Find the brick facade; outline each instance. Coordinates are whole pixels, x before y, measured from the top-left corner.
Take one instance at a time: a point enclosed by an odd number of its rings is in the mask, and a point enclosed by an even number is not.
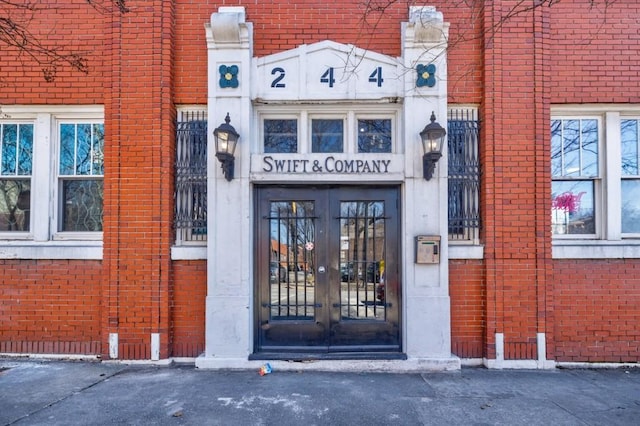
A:
[[[481,118],[481,202],[483,259],[449,260],[453,353],[463,358],[496,358],[496,333],[504,334],[504,360],[536,359],[538,333],[546,333],[546,356],[549,360],[587,362],[640,362],[640,259],[553,259],[549,215],[551,207],[550,137],[549,126],[552,104],[640,104],[639,3],[629,0],[591,7],[587,0],[565,1],[505,19],[517,0],[486,0],[471,8],[441,0],[431,1],[451,24],[448,57],[449,104],[478,105]],[[102,13],[77,0],[58,2],[54,13],[36,13],[28,28],[37,37],[47,33],[48,42],[65,44],[86,53],[90,63],[87,75],[61,66],[54,82],[45,82],[39,66],[4,52],[0,90],[0,105],[104,105],[106,141],[105,155],[103,260],[0,260],[0,352],[109,355],[109,334],[119,333],[119,359],[150,359],[150,334],[160,335],[160,358],[198,356],[204,349],[206,274],[206,260],[171,260],[176,106],[207,104],[207,54],[204,26],[223,1],[128,1],[131,11],[125,15]],[[240,1],[254,27],[254,56],[263,56],[328,39],[393,56],[401,55],[400,23],[407,20],[407,2],[391,2],[384,12],[372,11],[363,19],[362,2],[276,1],[259,3]]]

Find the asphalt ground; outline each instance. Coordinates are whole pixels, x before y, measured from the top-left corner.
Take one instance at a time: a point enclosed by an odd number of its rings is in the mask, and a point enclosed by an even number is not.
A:
[[[640,425],[640,368],[577,370],[488,370],[480,368],[464,368],[460,371],[413,373],[379,373],[295,371],[274,371],[263,376],[257,371],[218,371],[197,369],[192,365],[157,366],[99,362],[50,361],[14,358],[0,358],[0,425],[340,425]]]

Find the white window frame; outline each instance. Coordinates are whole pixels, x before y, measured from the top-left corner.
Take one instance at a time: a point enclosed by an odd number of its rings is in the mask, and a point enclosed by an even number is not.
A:
[[[282,107],[272,105],[268,108],[264,107],[258,108],[256,113],[259,132],[256,142],[257,146],[252,147],[252,153],[264,153],[264,119],[296,119],[298,123],[298,152],[293,154],[312,154],[312,141],[311,136],[312,120],[321,119],[344,120],[344,133],[343,154],[367,155],[401,154],[404,150],[400,137],[399,115],[401,111],[399,107],[390,107],[355,105],[345,104],[340,108],[334,104],[313,106],[305,105],[294,109],[290,106]],[[358,132],[357,124],[359,119],[367,120],[378,119],[387,119],[391,121],[391,153],[360,153],[357,146]]]
[[[598,158],[597,163],[598,172],[596,176],[577,176],[574,178],[560,176],[556,177],[552,176],[552,181],[564,182],[579,181],[589,181],[593,182],[593,196],[594,202],[595,228],[594,233],[588,234],[554,234],[553,239],[568,239],[572,240],[579,239],[601,239],[602,231],[604,227],[603,222],[604,215],[602,206],[603,202],[603,191],[602,191],[604,168],[603,157],[607,154],[603,151],[606,149],[605,138],[605,125],[602,115],[592,114],[590,115],[584,114],[582,115],[553,115],[551,121],[559,120],[562,121],[577,120],[575,121],[594,120],[597,122],[598,130]]]
[[[637,114],[622,114],[620,117],[620,128],[621,128],[623,120],[632,120],[636,121],[638,128],[638,133],[640,133],[640,112]],[[625,180],[634,181],[640,181],[640,170],[638,175],[622,175],[622,163],[620,166],[621,181],[621,185]],[[640,239],[640,233],[622,233],[621,229],[621,235],[622,239]],[[619,144],[621,145],[620,149],[622,152],[622,139]],[[638,146],[639,155],[640,157],[640,143]],[[620,198],[622,201],[622,190],[621,192]],[[621,159],[622,155],[621,153],[620,157]]]
[[[171,249],[171,260],[207,260],[207,241],[200,241],[194,242],[175,239]],[[184,121],[188,113],[207,113],[207,105],[181,105],[177,107],[177,115],[178,121]],[[214,123],[214,125],[208,122],[208,131],[212,132],[214,128],[221,123]]]
[[[591,259],[612,258],[640,258],[640,239],[621,234],[621,140],[620,131],[621,119],[629,117],[640,117],[640,105],[623,105],[607,104],[605,105],[571,105],[555,106],[551,108],[551,120],[569,117],[582,119],[587,118],[599,117],[601,124],[599,146],[599,184],[596,183],[595,205],[596,217],[596,235],[591,235],[587,238],[577,235],[562,236],[561,238],[554,236],[552,240],[552,246],[553,258],[559,259],[566,258],[587,258]]]
[[[297,149],[296,153],[300,153],[302,143],[301,142],[301,127],[300,116],[295,114],[290,114],[284,113],[282,114],[271,114],[265,115],[260,117],[259,126],[259,137],[258,142],[259,146],[253,151],[256,152],[265,153],[264,145],[265,135],[264,128],[264,124],[265,120],[295,120],[297,123],[297,132],[296,137]]]
[[[350,128],[354,133],[351,138],[353,141],[353,152],[359,154],[374,154],[372,153],[367,153],[359,152],[358,147],[359,130],[358,121],[361,120],[391,120],[391,153],[395,153],[399,151],[398,146],[397,127],[397,120],[393,117],[387,115],[371,113],[354,113],[352,128]],[[378,153],[381,154],[389,154],[387,153]]]
[[[484,259],[484,246],[480,241],[480,227],[472,229],[471,238],[466,240],[458,239],[448,239],[449,259]],[[465,104],[448,104],[447,119],[451,112],[457,110],[473,110],[473,117],[479,117],[479,108],[477,105]],[[480,134],[478,138],[475,148],[478,159],[480,158],[480,151],[481,147]],[[475,195],[476,199],[475,202],[480,203],[477,198],[481,196],[481,187],[479,181],[478,191]],[[447,159],[447,155],[443,153],[442,161]]]
[[[33,231],[34,221],[33,217],[30,216],[29,231],[0,231],[0,240],[29,240],[33,238]],[[29,124],[33,125],[33,137],[32,150],[35,151],[36,127],[33,119],[27,118],[23,118],[9,117],[11,118],[0,117],[0,123],[6,125],[22,125]],[[32,168],[31,173],[28,177],[19,175],[9,176],[0,175],[0,179],[14,178],[15,179],[24,179],[28,178],[30,181],[30,209],[33,205],[33,196],[35,189],[33,186],[35,170],[35,160],[32,153]],[[0,148],[2,148],[2,142],[0,139]]]
[[[58,232],[59,208],[58,154],[59,122],[104,122],[104,107],[100,105],[88,105],[86,106],[2,106],[3,116],[0,120],[4,122],[30,122],[34,124],[32,189],[31,220],[32,226],[28,233],[19,236],[12,233],[0,233],[0,259],[102,259],[103,232]]]

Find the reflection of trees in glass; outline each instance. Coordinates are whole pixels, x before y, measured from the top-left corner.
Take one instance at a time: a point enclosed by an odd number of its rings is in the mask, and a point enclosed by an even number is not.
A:
[[[568,177],[583,176],[587,177],[598,176],[598,121],[594,119],[587,119],[581,120],[572,119],[568,120],[551,120],[551,156],[552,176],[557,177],[561,176]]]
[[[622,232],[638,234],[640,233],[640,179],[626,179],[622,181]]]
[[[348,263],[341,266],[349,279],[357,279],[363,282],[379,282],[379,262],[384,260],[384,239],[385,235],[384,224],[384,203],[377,201],[371,202],[341,202],[341,236],[346,236],[349,242],[349,246],[346,258]]]
[[[104,125],[100,123],[62,123],[60,127],[60,139],[59,172],[60,176],[75,178],[62,180],[62,188],[63,216],[61,226],[62,231],[98,232],[102,230],[103,202],[103,181],[94,177],[103,175],[104,169]],[[77,179],[84,176],[91,176],[91,179]]]
[[[297,153],[297,119],[266,119],[264,122],[264,153]]]
[[[317,153],[338,153],[343,152],[343,130],[344,124],[342,119],[312,119],[312,152]]]
[[[102,231],[103,205],[103,184],[102,180],[68,180],[63,182],[63,218],[62,231],[93,232]]]
[[[33,124],[3,123],[0,127],[0,165],[0,231],[30,231],[30,196],[33,150]]]
[[[598,177],[598,138],[598,119],[558,119],[551,122],[551,166],[554,179],[552,183],[552,228],[554,234],[595,234],[594,179],[588,179]],[[582,180],[568,180],[580,177]]]
[[[640,176],[640,145],[638,124],[640,120],[634,119],[621,120],[621,171],[623,176]],[[622,180],[621,190],[622,194],[622,232],[636,234],[640,233],[640,179],[627,179]]]
[[[367,153],[387,153],[391,152],[391,119],[360,119],[358,122],[358,152]]]
[[[277,242],[279,253],[273,253],[278,259],[271,259],[286,264],[289,271],[301,270],[310,271],[314,270],[314,260],[313,251],[306,248],[306,243],[315,243],[314,203],[306,201],[271,202],[271,239]]]
[[[628,120],[621,120],[621,159],[622,175],[627,176],[635,176],[640,175],[639,166],[639,151],[638,128],[638,120]]]
[[[24,179],[0,179],[0,231],[29,231],[30,227],[30,180]]]

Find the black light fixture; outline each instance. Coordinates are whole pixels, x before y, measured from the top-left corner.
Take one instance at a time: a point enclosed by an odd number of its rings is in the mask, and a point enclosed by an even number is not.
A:
[[[445,139],[446,133],[445,129],[438,123],[437,124],[435,114],[433,111],[430,119],[431,123],[426,126],[420,134],[422,140],[423,150],[423,176],[425,180],[430,180],[433,175],[437,161],[442,157],[442,147]]]
[[[215,138],[216,156],[220,162],[226,180],[231,181],[234,177],[234,165],[235,159],[234,154],[239,136],[234,127],[230,125],[230,117],[228,112],[225,118],[225,123],[220,124],[213,132]]]

